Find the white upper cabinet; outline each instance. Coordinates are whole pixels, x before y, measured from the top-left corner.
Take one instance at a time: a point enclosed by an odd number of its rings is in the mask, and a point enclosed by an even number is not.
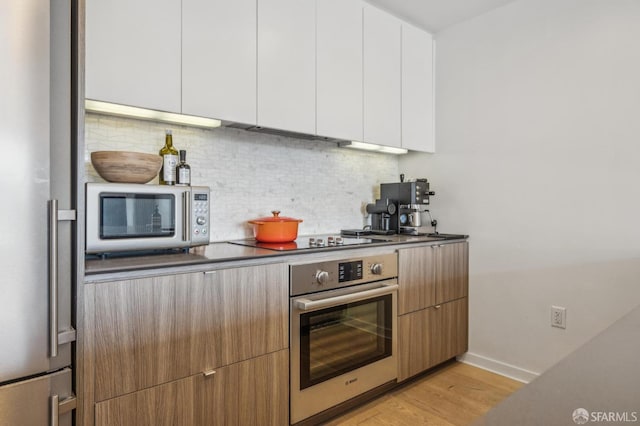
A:
[[[402,29],[402,147],[412,150],[428,152],[435,152],[434,131],[433,50],[433,42],[431,34],[404,23]]]
[[[257,119],[257,125],[315,135],[315,0],[258,0],[258,7]]]
[[[392,146],[434,153],[433,39],[431,35],[361,0],[86,0],[86,98],[159,110],[206,117],[306,134]]]
[[[362,50],[363,7],[360,0],[317,0],[317,108],[317,134],[324,136],[329,136],[341,139],[363,141]]]
[[[251,124],[256,124],[256,0],[182,0],[183,41],[182,46],[182,109],[183,113]]]
[[[86,0],[86,98],[180,113],[181,105],[181,0]]]
[[[364,141],[377,144],[400,147],[401,143],[401,21],[385,12],[365,4],[364,9],[364,59],[363,80],[364,94]]]

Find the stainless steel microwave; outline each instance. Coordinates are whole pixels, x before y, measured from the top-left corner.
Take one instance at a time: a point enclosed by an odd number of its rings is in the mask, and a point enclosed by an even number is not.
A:
[[[109,183],[86,183],[86,253],[101,253],[140,250],[183,248],[209,244],[210,231],[210,188],[200,186],[174,186],[139,184]]]

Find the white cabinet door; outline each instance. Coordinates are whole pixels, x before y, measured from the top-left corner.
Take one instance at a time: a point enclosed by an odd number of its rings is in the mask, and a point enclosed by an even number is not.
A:
[[[317,131],[319,135],[359,141],[363,141],[362,80],[362,19],[363,9],[361,0],[317,0],[317,113]]]
[[[403,24],[402,29],[402,147],[416,151],[435,152],[434,131],[433,50],[433,42],[431,34],[416,28],[407,24]]]
[[[364,67],[363,71],[364,103],[364,141],[389,146],[401,146],[401,22],[396,18],[380,10],[365,4],[364,9]]]
[[[182,109],[183,113],[251,124],[256,124],[256,0],[182,0],[183,7],[182,80]]]
[[[181,8],[181,0],[86,0],[86,98],[180,113],[181,91],[181,24],[180,20]]]
[[[258,0],[258,58],[257,119],[258,125],[274,128],[310,134],[315,134],[315,0]]]

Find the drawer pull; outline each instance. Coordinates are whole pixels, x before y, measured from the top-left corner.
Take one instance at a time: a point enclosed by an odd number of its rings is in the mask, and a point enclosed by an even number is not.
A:
[[[434,309],[440,309],[441,307],[441,305],[436,305],[435,304]]]
[[[216,370],[207,370],[209,371],[205,371],[202,373],[204,377],[209,377],[213,376],[216,372]]]

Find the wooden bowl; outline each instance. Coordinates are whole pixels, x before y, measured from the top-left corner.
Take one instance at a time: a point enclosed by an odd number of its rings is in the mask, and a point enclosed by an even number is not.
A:
[[[96,151],[91,153],[91,161],[95,169],[100,176],[108,182],[129,183],[139,183],[144,184],[154,179],[158,174],[162,164],[162,159],[159,155],[135,152],[121,151]]]

